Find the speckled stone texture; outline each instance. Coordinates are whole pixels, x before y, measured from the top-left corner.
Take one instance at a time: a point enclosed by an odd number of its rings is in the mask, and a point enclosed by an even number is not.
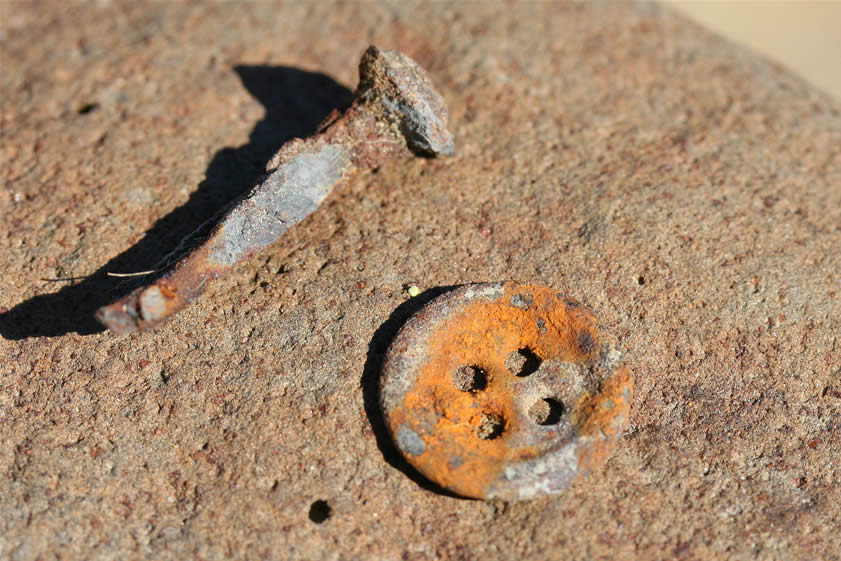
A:
[[[841,294],[841,106],[777,66],[707,33],[653,4],[463,3],[281,3],[77,2],[37,1],[0,4],[0,249],[4,278],[0,304],[0,558],[16,561],[90,559],[681,559],[841,559]],[[381,355],[406,315],[444,286],[505,279],[550,285],[588,305],[621,341],[637,379],[630,430],[607,465],[560,496],[517,504],[461,500],[436,493],[401,466],[384,437],[373,391]],[[393,161],[330,195],[322,207],[271,248],[209,289],[202,298],[158,331],[122,337],[98,330],[92,310],[126,289],[108,274],[151,270],[186,236],[251,186],[282,141],[311,133],[322,116],[349,99],[359,57],[369,44],[402,50],[426,67],[448,103],[460,154],[453,159]],[[409,300],[404,287],[411,282],[425,291]]]

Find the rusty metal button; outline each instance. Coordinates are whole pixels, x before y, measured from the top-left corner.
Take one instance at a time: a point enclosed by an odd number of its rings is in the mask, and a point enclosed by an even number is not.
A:
[[[523,500],[560,492],[576,479],[601,465],[610,455],[628,420],[634,378],[627,367],[620,365],[621,353],[610,336],[600,330],[592,312],[547,287],[506,283],[468,284],[431,301],[409,319],[394,339],[384,360],[380,386],[380,403],[385,422],[398,449],[410,464],[429,480],[461,496],[488,499]]]

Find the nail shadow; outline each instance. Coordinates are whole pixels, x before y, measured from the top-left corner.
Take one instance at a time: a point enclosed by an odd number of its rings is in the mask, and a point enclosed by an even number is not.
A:
[[[346,107],[352,99],[352,92],[326,75],[283,66],[240,66],[234,68],[246,90],[266,108],[265,117],[254,126],[247,144],[236,148],[227,147],[218,151],[208,166],[204,179],[185,204],[158,220],[140,241],[79,282],[65,287],[54,293],[35,296],[18,304],[0,316],[0,335],[7,339],[22,339],[30,337],[55,337],[74,332],[84,335],[100,332],[105,328],[94,319],[94,313],[98,308],[127,294],[139,285],[148,283],[166,272],[166,266],[153,275],[136,278],[128,282],[109,277],[107,273],[121,273],[159,269],[163,257],[168,255],[167,264],[174,262],[174,253],[196,245],[215,225],[225,209],[234,201],[246,195],[262,175],[269,160],[284,143],[293,138],[310,136],[333,109]]]
[[[447,497],[465,499],[428,480],[406,461],[397,449],[390,436],[379,404],[379,382],[381,370],[387,349],[399,331],[409,318],[431,300],[460,286],[453,285],[432,288],[404,302],[393,311],[388,318],[375,332],[369,344],[366,361],[360,383],[362,388],[364,408],[376,439],[377,445],[387,463],[404,474],[421,488]]]

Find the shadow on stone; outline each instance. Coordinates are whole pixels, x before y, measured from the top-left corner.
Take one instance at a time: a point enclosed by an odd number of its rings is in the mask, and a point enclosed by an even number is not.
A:
[[[403,473],[423,489],[453,498],[463,498],[429,481],[407,462],[397,449],[390,436],[379,405],[379,379],[384,358],[389,346],[401,328],[409,318],[431,300],[458,287],[456,285],[432,288],[408,300],[396,308],[389,317],[375,332],[370,342],[361,382],[365,411],[375,436],[378,447],[384,458],[391,466]]]
[[[237,148],[224,148],[215,154],[206,171],[205,178],[185,204],[158,220],[140,241],[79,282],[65,287],[54,293],[36,296],[19,304],[0,316],[0,335],[8,339],[22,339],[30,337],[53,337],[75,332],[84,335],[100,332],[104,329],[93,317],[98,308],[127,294],[139,285],[147,283],[164,274],[172,264],[211,231],[230,204],[246,195],[264,173],[266,164],[280,147],[291,138],[310,136],[333,109],[346,107],[352,99],[352,92],[326,75],[304,71],[295,68],[258,65],[234,67],[244,86],[265,107],[266,115],[252,130],[248,143]],[[107,273],[123,273],[156,269],[156,274],[133,278],[132,282],[110,277]]]

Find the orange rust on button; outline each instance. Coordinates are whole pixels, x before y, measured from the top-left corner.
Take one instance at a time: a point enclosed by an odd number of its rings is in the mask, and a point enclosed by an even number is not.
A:
[[[634,385],[634,380],[627,367],[621,367],[604,384],[600,392],[594,395],[582,398],[574,413],[574,422],[579,428],[579,433],[589,440],[577,449],[578,459],[579,478],[602,465],[611,455],[617,439],[628,420]]]
[[[517,405],[516,393],[523,390],[523,380],[506,369],[506,358],[513,352],[527,350],[541,362],[550,361],[586,365],[599,361],[602,347],[596,319],[591,312],[546,287],[505,283],[499,297],[470,299],[432,327],[425,337],[425,359],[418,365],[416,381],[406,392],[401,403],[386,412],[387,424],[394,435],[406,426],[423,440],[422,452],[406,454],[407,460],[432,481],[463,496],[480,498],[488,496],[490,489],[502,479],[507,466],[538,458],[559,435],[553,431],[535,432],[532,421]],[[571,432],[586,437],[586,442],[577,451],[582,474],[607,458],[627,416],[632,379],[626,368],[604,385],[602,391],[592,395],[586,393],[573,403]],[[477,391],[465,391],[453,383],[453,373],[463,366],[477,367],[487,375],[486,386]],[[485,440],[477,436],[478,427],[488,415],[503,421],[501,435]]]

